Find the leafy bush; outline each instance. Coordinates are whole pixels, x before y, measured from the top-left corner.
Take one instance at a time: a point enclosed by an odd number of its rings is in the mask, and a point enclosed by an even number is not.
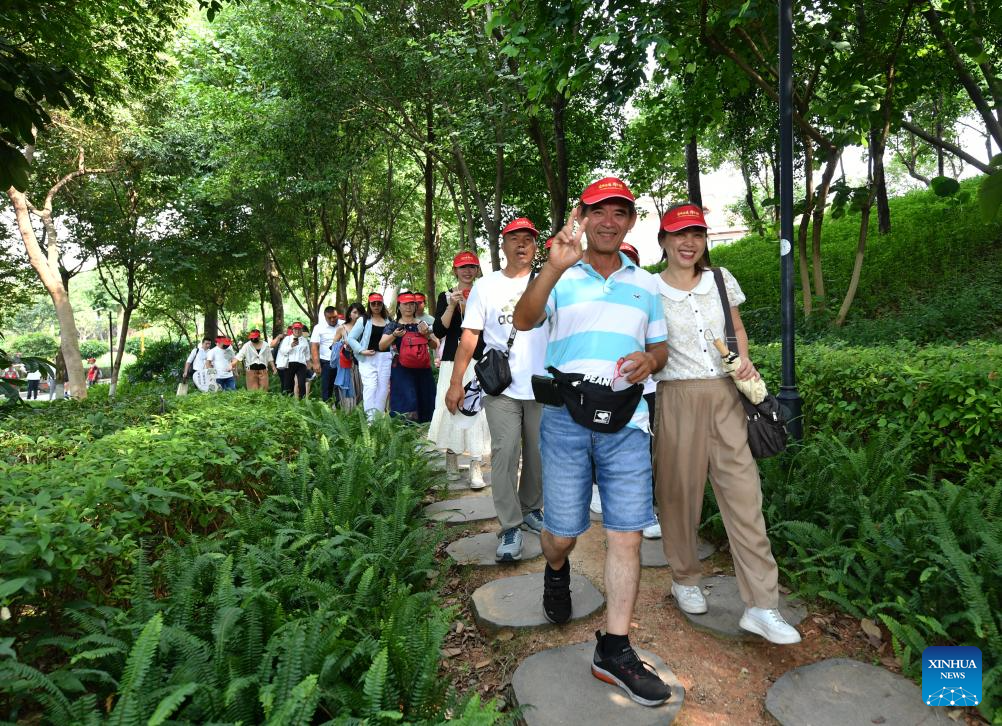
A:
[[[868,617],[882,623],[892,635],[894,648],[907,674],[916,679],[921,672],[921,652],[929,645],[954,643],[979,646],[985,654],[983,714],[990,719],[1002,718],[1002,591],[997,573],[1002,572],[1002,483],[996,475],[1002,465],[1002,453],[997,449],[987,461],[953,482],[915,474],[917,442],[885,429],[861,444],[853,433],[815,435],[790,459],[762,463],[764,508],[775,555],[786,578],[804,597],[824,599],[857,617]]]
[[[253,392],[188,398],[155,424],[145,440],[139,427],[104,436],[89,448],[133,453],[181,432],[191,464],[172,467],[175,496],[156,495],[126,473],[114,472],[125,488],[168,507],[156,527],[148,529],[141,549],[133,543],[133,575],[119,589],[130,594],[131,606],[122,609],[97,596],[90,603],[64,602],[59,608],[48,600],[36,601],[37,610],[18,612],[9,637],[0,642],[0,694],[5,694],[8,718],[54,723],[277,723],[438,723],[456,713],[464,723],[494,724],[502,718],[492,703],[459,702],[437,675],[441,644],[454,616],[427,587],[437,581],[434,557],[442,529],[427,526],[419,514],[422,494],[438,478],[427,459],[413,455],[420,432],[383,417],[369,428],[361,412],[339,416],[323,406]],[[176,479],[205,464],[191,437],[198,430],[211,449],[213,439],[227,439],[231,453],[241,453],[201,486],[222,493],[227,481],[244,481],[243,493],[224,503],[227,514],[219,530],[182,527],[165,536],[162,525],[189,516],[196,489]],[[252,407],[259,425],[249,426],[235,413]],[[267,451],[277,456],[269,466],[260,461]]]
[[[59,350],[60,343],[58,338],[44,333],[36,332],[23,334],[9,339],[5,342],[5,348],[11,353],[19,353],[23,356],[30,356],[43,358],[51,361],[55,358]]]
[[[802,345],[797,348],[798,387],[804,399],[804,422],[808,435],[850,432],[864,442],[881,431],[897,437],[909,437],[913,444],[915,469],[922,472],[933,466],[943,473],[964,473],[971,464],[988,461],[1002,446],[1002,345],[974,342],[964,345],[920,347],[905,343],[871,348],[837,347],[837,343]],[[752,357],[775,391],[780,377],[780,346],[753,346]]]
[[[80,342],[79,346],[81,357],[85,360],[91,357],[98,358],[109,352],[109,347],[107,343],[97,340],[85,340]]]
[[[157,382],[161,383],[180,380],[186,358],[191,350],[191,346],[182,341],[172,341],[166,339],[147,343],[143,354],[138,357],[134,363],[124,368],[123,373],[124,377],[131,382]]]

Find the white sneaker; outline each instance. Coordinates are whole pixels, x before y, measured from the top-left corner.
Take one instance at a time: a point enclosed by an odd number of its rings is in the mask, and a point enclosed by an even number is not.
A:
[[[673,581],[671,587],[671,594],[675,599],[679,607],[683,612],[691,614],[703,614],[707,612],[708,608],[706,600],[699,586],[689,586],[679,584]]]
[[[598,487],[597,485],[593,485],[590,505],[590,509],[593,513],[600,514],[602,513],[602,509],[601,500]]]
[[[453,481],[459,480],[461,477],[458,464],[458,454],[451,452],[446,452],[446,471],[448,480]]]
[[[487,484],[483,477],[481,466],[481,462],[478,460],[472,460],[469,467],[470,475],[470,488],[473,490],[479,490],[485,488]]]
[[[801,642],[801,637],[798,631],[786,622],[778,609],[767,609],[755,607],[747,607],[739,622],[739,626],[743,629],[756,634],[775,644],[793,644]]]
[[[658,539],[662,538],[662,532],[660,523],[659,523],[643,528],[642,534],[645,539]]]

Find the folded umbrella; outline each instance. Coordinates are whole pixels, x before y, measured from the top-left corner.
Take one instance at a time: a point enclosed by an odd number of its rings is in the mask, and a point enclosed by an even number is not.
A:
[[[743,380],[737,380],[736,372],[743,362],[738,354],[729,350],[725,343],[718,338],[714,338],[713,343],[721,356],[725,371],[732,377],[738,389],[751,403],[756,405],[762,402],[769,393],[762,378]]]

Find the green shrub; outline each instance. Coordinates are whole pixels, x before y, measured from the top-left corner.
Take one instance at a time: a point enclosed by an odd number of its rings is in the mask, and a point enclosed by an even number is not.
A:
[[[80,342],[79,347],[81,356],[84,361],[91,357],[98,358],[109,352],[109,347],[107,343],[99,340],[85,340]]]
[[[124,377],[131,382],[158,382],[163,383],[172,381],[176,383],[180,379],[186,358],[191,351],[191,346],[182,341],[172,341],[166,339],[147,343],[145,352],[137,358],[134,363],[124,368],[123,373]]]
[[[23,355],[44,358],[51,361],[56,357],[60,345],[58,337],[39,332],[27,333],[5,340],[5,348],[11,353],[19,353]]]
[[[864,442],[879,432],[912,439],[914,449],[917,472],[933,467],[944,473],[963,473],[974,463],[987,461],[1002,445],[1002,345],[974,341],[964,345],[920,347],[904,343],[870,348],[838,347],[837,343],[801,345],[797,348],[798,388],[804,400],[804,424],[809,436],[817,433],[836,434],[850,432]],[[753,346],[752,357],[775,392],[780,376],[780,345]]]
[[[53,634],[51,613],[21,614],[16,623],[18,636],[0,641],[0,694],[7,694],[7,718],[41,720],[52,724],[137,722],[310,724],[315,723],[439,723],[458,713],[462,723],[487,725],[509,720],[475,698],[461,702],[438,676],[440,648],[454,616],[427,587],[437,581],[434,559],[442,529],[428,527],[419,513],[424,491],[438,479],[428,459],[413,455],[421,433],[384,416],[369,428],[361,412],[337,416],[328,407],[272,397],[278,407],[296,415],[308,433],[296,433],[300,448],[279,447],[289,455],[265,472],[250,496],[233,500],[225,529],[189,537],[183,545],[164,539],[159,529],[152,530],[128,580],[132,606],[124,610],[99,603],[67,605],[62,631]],[[173,416],[190,416],[192,428],[211,429],[224,412],[215,407],[227,401],[255,405],[269,397],[254,393],[195,398]],[[288,427],[285,420],[262,434],[260,440],[240,442],[249,449]],[[187,503],[171,500],[171,517]],[[101,447],[118,435],[110,435],[96,443]]]

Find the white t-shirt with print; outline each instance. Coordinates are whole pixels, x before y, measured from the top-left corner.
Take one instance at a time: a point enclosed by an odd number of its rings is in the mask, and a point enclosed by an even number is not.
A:
[[[725,341],[725,328],[723,307],[712,271],[706,270],[701,275],[701,279],[691,291],[677,289],[669,285],[658,274],[657,279],[668,330],[668,344],[669,354],[666,366],[654,374],[656,381],[706,379],[721,378],[729,375],[723,370],[722,360],[713,343],[714,337]],[[738,307],[746,299],[737,281],[727,269],[721,268],[730,307]]]
[[[514,308],[529,283],[530,275],[510,279],[501,271],[495,271],[476,281],[467,302],[463,320],[463,329],[483,330],[485,349],[505,350],[512,326]],[[520,400],[532,400],[531,375],[544,375],[544,362],[548,337],[547,331],[541,327],[528,331],[517,331],[508,360],[512,375],[512,383],[503,395]]]
[[[209,350],[206,355],[206,360],[212,364],[215,374],[215,379],[225,379],[234,377],[230,367],[230,362],[235,354],[228,349],[224,349],[217,346]]]

